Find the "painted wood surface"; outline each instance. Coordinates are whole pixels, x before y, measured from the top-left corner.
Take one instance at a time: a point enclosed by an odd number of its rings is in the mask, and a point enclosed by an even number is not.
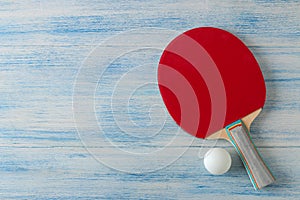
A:
[[[0,2],[0,181],[0,199],[287,199],[300,199],[300,189],[299,133],[300,127],[300,6],[299,1],[170,1],[136,1],[56,0],[52,1],[40,0],[14,1],[6,0]],[[171,146],[166,146],[177,131],[177,126],[161,111],[162,106],[155,85],[151,81],[155,81],[154,70],[161,50],[152,47],[164,46],[174,33],[201,26],[214,26],[223,28],[237,35],[248,45],[260,64],[267,84],[267,102],[262,112],[252,126],[252,134],[253,140],[277,179],[276,183],[260,191],[254,190],[240,161],[232,146],[224,141],[206,141],[196,140],[191,143],[185,143],[191,139],[187,134],[178,134],[179,142]],[[160,39],[159,35],[152,38],[145,31],[143,41],[149,46],[126,52],[112,61],[97,84],[94,102],[96,121],[101,123],[103,135],[87,131],[78,135],[78,121],[74,120],[74,84],[87,58],[113,36],[118,40],[118,34],[135,29],[145,29],[171,30]],[[202,160],[204,153],[213,146],[221,146],[230,151],[233,161],[233,166],[229,172],[221,176],[210,175],[204,168]],[[114,50],[139,44],[125,40],[111,46],[111,50],[99,55],[99,60],[107,59]],[[116,151],[118,148],[131,155],[146,155],[144,159],[129,159]],[[150,159],[146,154],[158,149],[167,149],[166,153],[158,154]],[[146,83],[128,98],[133,91],[125,90],[138,83]],[[102,136],[115,145],[101,146],[97,142]],[[101,162],[103,156],[119,167],[113,167]],[[111,98],[114,94],[115,113],[110,112]],[[81,139],[95,137],[95,142],[85,143]],[[89,119],[91,113],[82,112],[83,120]],[[120,131],[120,127],[126,128],[125,134]],[[163,167],[156,164],[168,161]],[[163,130],[156,135],[157,128]],[[122,83],[122,77],[128,78]]]

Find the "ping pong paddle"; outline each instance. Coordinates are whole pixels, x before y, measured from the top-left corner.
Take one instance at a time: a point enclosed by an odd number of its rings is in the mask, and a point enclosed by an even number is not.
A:
[[[255,189],[259,189],[272,183],[276,180],[260,155],[252,141],[249,132],[251,123],[258,115],[261,111],[265,102],[266,96],[266,89],[264,79],[258,63],[252,53],[242,41],[232,34],[224,30],[211,27],[202,27],[187,31],[180,35],[170,42],[163,52],[158,67],[158,86],[165,105],[168,111],[177,124],[188,133],[198,138],[207,139],[224,139],[229,141],[233,144],[241,159],[246,169],[252,183]]]

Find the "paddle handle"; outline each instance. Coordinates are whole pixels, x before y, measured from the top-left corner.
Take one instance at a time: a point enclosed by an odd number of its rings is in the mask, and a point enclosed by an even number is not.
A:
[[[239,121],[227,127],[226,126],[226,131],[232,144],[233,144],[241,159],[246,169],[251,181],[253,185],[256,190],[260,189],[274,182],[275,179],[271,172],[263,160],[252,141],[248,130],[241,120]]]

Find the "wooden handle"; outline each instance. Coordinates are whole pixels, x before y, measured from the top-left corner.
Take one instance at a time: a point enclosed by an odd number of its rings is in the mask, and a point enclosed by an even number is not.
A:
[[[240,120],[226,127],[226,131],[231,142],[234,146],[240,157],[246,169],[251,181],[253,185],[256,190],[260,189],[274,182],[275,178],[274,177],[258,152],[254,144],[251,139],[249,132],[241,120]]]

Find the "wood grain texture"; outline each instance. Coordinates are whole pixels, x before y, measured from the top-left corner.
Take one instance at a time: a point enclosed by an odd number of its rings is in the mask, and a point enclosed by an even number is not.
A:
[[[296,1],[190,1],[138,1],[56,0],[52,1],[40,0],[14,1],[6,0],[0,2],[0,174],[0,199],[287,199],[300,199],[299,141],[300,117],[300,3]],[[166,167],[150,173],[125,173],[110,168],[95,160],[95,155],[90,154],[86,149],[94,148],[96,152],[112,152],[109,146],[84,146],[80,140],[73,117],[73,88],[76,77],[83,62],[94,48],[112,36],[133,29],[145,27],[170,29],[181,32],[199,26],[216,26],[234,33],[244,41],[255,55],[261,66],[267,85],[267,102],[262,112],[252,125],[252,138],[261,153],[277,179],[276,183],[258,192],[254,191],[240,160],[231,145],[223,141],[206,141],[196,140],[180,158]],[[109,112],[109,102],[114,84],[125,73],[138,66],[148,63],[156,64],[160,51],[143,50],[118,57],[107,71],[96,91],[96,114],[102,122],[107,138],[131,152],[144,153],[163,147],[177,129],[174,123],[167,121],[165,133],[145,139],[144,134],[152,134],[157,127],[149,123],[148,111],[153,102],[160,103],[153,85],[138,91],[129,101],[128,112],[131,118],[141,128],[131,136],[122,135]],[[211,146],[222,146],[230,151],[233,159],[233,166],[229,172],[221,176],[212,176],[205,171],[201,157]],[[111,153],[110,157],[134,168],[137,164],[124,159],[118,154]],[[187,146],[183,143],[170,147],[172,151],[178,152]],[[158,155],[157,162],[177,156],[174,154]],[[137,75],[147,78],[148,73],[136,70]],[[156,113],[151,113],[155,123],[159,124],[155,117],[162,118]],[[139,79],[132,79],[127,84],[132,85]],[[123,97],[121,92],[119,102],[125,99],[126,89]],[[182,142],[188,136],[182,133]],[[104,59],[106,55],[99,55],[99,59]],[[129,41],[120,44],[121,48]],[[117,111],[123,109],[117,105]],[[152,38],[144,37],[149,42]]]

